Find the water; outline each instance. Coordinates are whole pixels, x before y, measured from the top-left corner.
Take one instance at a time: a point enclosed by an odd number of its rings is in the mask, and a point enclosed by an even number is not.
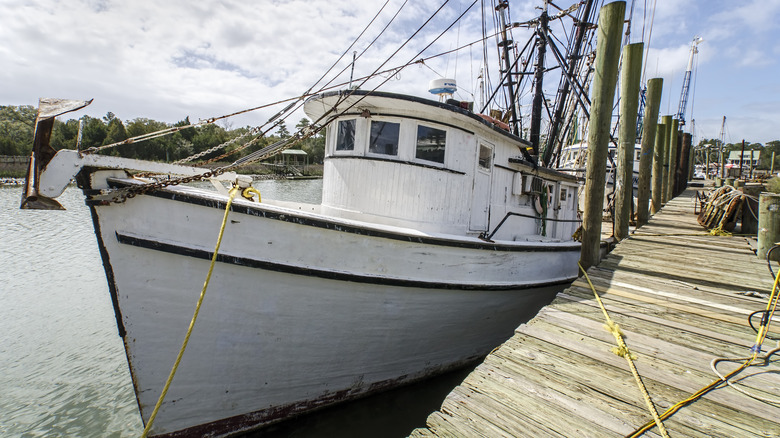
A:
[[[43,211],[19,210],[21,187],[0,187],[0,371],[0,437],[138,437],[143,428],[135,399],[121,339],[118,335],[112,306],[89,214],[80,190],[71,187],[58,199],[67,211]],[[251,436],[278,437],[405,437],[416,427],[424,426],[427,415],[438,408],[448,392],[468,374],[465,369],[423,382],[293,419]],[[265,198],[298,199],[313,203],[320,202],[321,180],[258,181],[254,184]]]

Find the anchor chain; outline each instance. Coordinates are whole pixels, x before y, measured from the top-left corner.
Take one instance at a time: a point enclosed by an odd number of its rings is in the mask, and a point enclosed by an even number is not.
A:
[[[94,200],[102,200],[113,203],[124,203],[127,199],[131,199],[140,194],[150,193],[149,192],[167,187],[195,181],[200,181],[220,175],[226,172],[227,168],[218,168],[201,174],[171,179],[113,190],[110,194],[110,198],[106,199],[101,199],[101,196],[108,196],[108,193],[99,195],[91,198]]]

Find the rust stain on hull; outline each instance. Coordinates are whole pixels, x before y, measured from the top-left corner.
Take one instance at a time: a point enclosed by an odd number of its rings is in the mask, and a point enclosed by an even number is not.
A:
[[[236,435],[247,432],[331,405],[357,399],[418,381],[459,368],[480,359],[484,355],[476,355],[446,366],[428,368],[413,378],[408,375],[403,375],[396,378],[374,383],[366,387],[358,385],[351,388],[326,394],[317,398],[243,414],[223,419],[181,430],[152,436],[162,438],[209,437],[213,438]]]

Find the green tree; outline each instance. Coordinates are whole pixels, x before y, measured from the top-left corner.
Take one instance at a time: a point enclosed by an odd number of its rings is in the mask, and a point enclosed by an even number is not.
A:
[[[280,120],[277,126],[277,134],[281,139],[285,139],[290,137],[291,136],[289,131],[286,126],[286,124],[284,120]]]
[[[76,149],[76,145],[79,127],[79,121],[77,120],[71,119],[65,122],[55,120],[51,138],[50,140],[50,144],[55,150],[66,149]]]
[[[85,115],[81,118],[84,122],[82,130],[82,149],[85,149],[93,147],[97,147],[103,145],[107,135],[108,130],[106,125],[102,120]]]
[[[760,160],[759,168],[768,170],[774,167],[775,173],[780,167],[780,140],[768,141],[764,147]],[[772,162],[773,152],[774,154],[774,166],[772,166]]]
[[[107,130],[107,134],[103,144],[111,144],[126,140],[128,137],[125,126],[121,120],[117,118],[111,118],[108,122]]]
[[[321,131],[316,134],[303,140],[300,148],[306,152],[310,163],[321,163],[324,158],[324,154],[325,138],[323,134],[324,131]],[[306,118],[302,118],[296,126],[296,129],[306,134],[308,129],[311,125],[311,121]]]
[[[0,106],[0,155],[28,155],[32,148],[35,121],[37,114],[37,110],[31,106],[24,105],[22,106]]]

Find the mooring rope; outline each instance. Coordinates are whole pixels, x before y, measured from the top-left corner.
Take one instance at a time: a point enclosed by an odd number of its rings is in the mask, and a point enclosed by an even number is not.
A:
[[[162,392],[146,425],[141,436],[142,438],[146,438],[151,428],[163,401],[168,391],[184,353],[188,343],[208,287],[221,243],[226,225],[229,212],[234,198],[239,191],[239,187],[235,186],[230,191],[216,245],[205,281],[187,332],[174,364],[163,388]]]
[[[719,378],[690,396],[672,406],[660,416],[661,421],[668,418],[680,409],[697,400],[712,390],[717,388],[725,384],[732,385],[729,380],[750,366],[758,357],[761,351],[763,343],[768,333],[768,329],[777,306],[779,293],[778,286],[780,283],[780,271],[778,271],[774,281],[771,295],[767,303],[766,309],[757,333],[755,343],[751,349],[752,355],[745,360],[740,367],[722,377],[715,369],[715,371]],[[635,438],[640,436],[651,429],[655,423],[651,421],[636,430],[631,434],[626,438]],[[723,361],[741,360],[739,359],[724,359],[723,358],[713,360],[711,367],[715,368],[718,362]],[[765,363],[768,359],[768,357],[775,353],[777,349],[771,351],[764,357]]]
[[[612,352],[619,356],[623,357],[627,360],[630,369],[641,392],[648,408],[655,421],[650,423],[657,425],[661,433],[664,438],[670,438],[667,432],[651,398],[648,391],[639,374],[633,361],[637,358],[632,354],[625,343],[621,329],[610,317],[604,305],[590,279],[587,273],[578,261],[578,266],[588,283],[604,315],[606,322],[605,328],[613,334],[618,345],[618,348],[613,348]]]

